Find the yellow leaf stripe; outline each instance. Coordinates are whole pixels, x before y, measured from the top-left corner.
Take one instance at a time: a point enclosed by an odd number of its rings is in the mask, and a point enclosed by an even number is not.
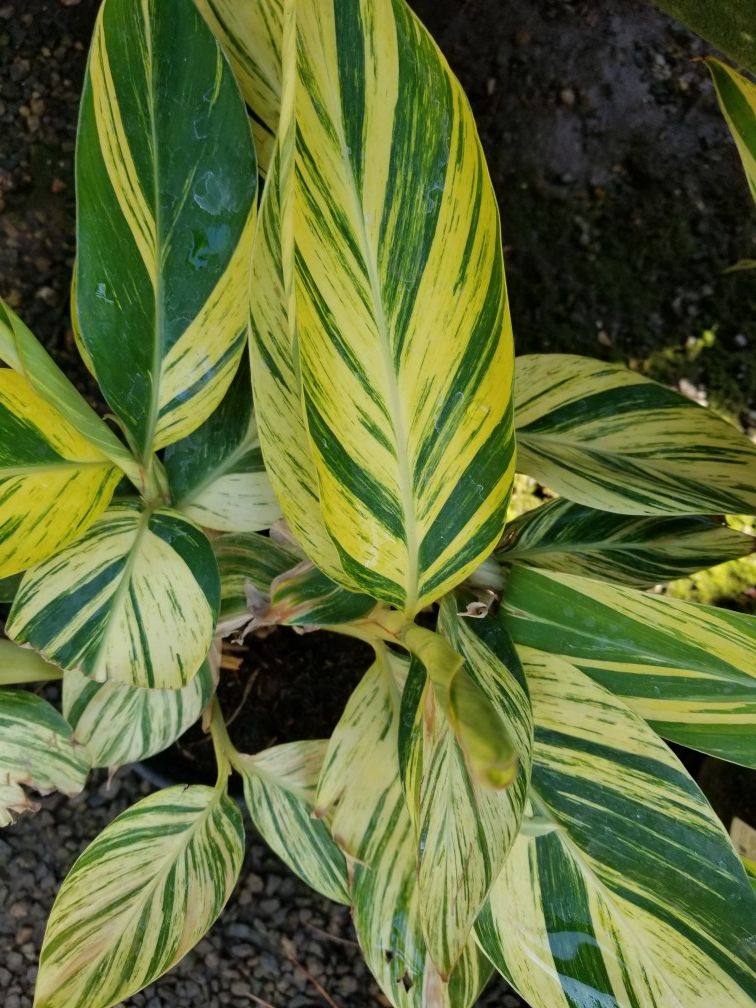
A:
[[[96,24],[84,88],[77,151],[78,235],[74,310],[78,339],[112,409],[123,422],[133,448],[144,461],[152,451],[176,441],[197,427],[218,405],[235,372],[247,336],[249,264],[256,221],[257,172],[252,137],[236,82],[208,27],[189,0],[105,0]]]
[[[22,375],[8,368],[0,371],[0,578],[15,574],[46,558],[82,533],[107,506],[121,475],[99,450],[82,436],[56,409],[38,395]]]
[[[325,523],[340,553],[344,582],[413,614],[462,579],[492,547],[503,526],[514,466],[511,393],[512,349],[496,202],[468,103],[439,51],[403,0],[292,0],[297,46],[296,77],[292,83],[295,124],[294,219],[297,333],[305,409]],[[294,71],[284,58],[284,79]]]
[[[173,787],[147,797],[122,814],[101,833],[77,860],[58,893],[46,930],[34,1003],[34,1008],[112,1008],[168,971],[201,939],[220,914],[239,875],[244,851],[244,832],[241,814],[234,801],[207,786]]]
[[[312,888],[336,902],[348,904],[346,861],[324,822],[313,815],[316,788],[328,743],[324,739],[289,743],[273,747],[255,755],[239,755],[234,758],[234,767],[243,777],[246,804],[253,822],[263,839],[290,868]]]
[[[8,826],[18,814],[28,811],[35,811],[39,808],[25,793],[24,788],[29,788],[44,795],[56,790],[71,796],[78,794],[84,787],[90,766],[86,750],[73,737],[71,727],[50,704],[35,694],[20,690],[0,690],[0,827]]]
[[[546,825],[534,836],[524,832],[517,841],[476,927],[482,948],[533,1008],[586,1008],[597,1005],[654,1008],[703,1008],[711,1005],[749,1008],[756,994],[753,930],[756,901],[743,869],[721,824],[677,759],[646,724],[619,701],[566,662],[525,647],[521,652],[530,689],[536,729],[531,797],[533,810]]]
[[[516,565],[508,575],[502,606],[504,621],[515,642],[560,655],[627,702],[665,738],[734,762],[756,767],[756,620],[751,616],[640,592],[574,576],[533,571]]]
[[[111,680],[132,686],[181,690],[193,677],[209,652],[219,605],[219,574],[211,548],[201,531],[171,510],[140,513],[138,505],[120,504],[109,509],[80,539],[50,560],[31,569],[22,579],[5,632],[16,642],[33,646],[47,659],[65,669],[75,669],[100,682]]]
[[[720,106],[737,147],[746,175],[752,197],[756,200],[756,84],[719,60],[709,57],[706,62],[712,76]]]
[[[516,363],[516,418],[519,470],[541,482],[569,500],[601,510],[640,515],[733,514],[756,514],[756,449],[738,429],[684,397],[621,366],[573,355],[551,354],[519,356]]]
[[[417,880],[415,836],[400,782],[397,749],[397,703],[408,670],[406,661],[384,649],[354,692],[331,739],[318,790],[318,814],[325,817],[333,835],[347,856],[355,928],[368,966],[394,1008],[468,1008],[475,1003],[492,970],[470,939],[451,975],[443,977],[428,954],[422,928]]]
[[[274,150],[280,110],[281,92],[281,51],[283,8],[282,0],[250,0],[241,4],[236,0],[196,0],[199,9],[226,52],[250,112],[259,168],[263,174],[267,173]]]
[[[63,681],[63,714],[74,731],[75,739],[86,748],[92,766],[114,768],[146,759],[173,744],[199,717],[215,690],[212,671],[207,660],[188,685],[180,689],[146,689],[115,682],[100,683],[73,669],[66,672]]]

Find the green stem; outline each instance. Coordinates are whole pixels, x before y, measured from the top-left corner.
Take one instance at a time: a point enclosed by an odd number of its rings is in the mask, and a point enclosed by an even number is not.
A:
[[[232,771],[237,753],[230,739],[223,715],[217,697],[213,697],[210,707],[210,730],[218,772],[216,790],[226,790],[228,779]]]

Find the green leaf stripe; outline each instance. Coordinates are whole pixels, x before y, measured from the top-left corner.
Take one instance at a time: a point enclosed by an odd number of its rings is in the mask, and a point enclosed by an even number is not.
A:
[[[629,704],[665,738],[730,761],[756,768],[756,619],[751,616],[644,593],[570,575],[540,572],[515,565],[509,574],[502,602],[503,621],[516,643],[560,655]]]
[[[138,687],[180,689],[190,682],[209,652],[218,613],[220,595],[218,568],[209,543],[200,530],[177,514],[166,509],[143,513],[136,503],[123,502],[107,511],[80,539],[51,559],[26,573],[14,602],[5,632],[18,643],[32,646],[49,660],[65,669],[75,669],[100,682],[111,680]]]
[[[242,755],[234,759],[234,767],[243,777],[246,804],[255,827],[266,842],[289,868],[312,888],[338,903],[349,904],[346,862],[324,822],[313,815],[316,788],[328,743],[322,739],[281,744],[252,756]]]
[[[723,520],[698,516],[649,518],[611,514],[561,499],[554,501],[527,512],[508,525],[495,552],[496,558],[503,563],[517,562],[554,571],[587,576],[640,588],[647,588],[754,552],[756,539],[729,527]]]
[[[638,515],[747,514],[756,513],[756,448],[737,429],[684,397],[621,366],[572,355],[527,355],[516,360],[516,419],[519,469],[571,501],[602,510]]]
[[[233,800],[205,786],[173,787],[147,797],[122,814],[101,833],[77,860],[58,893],[46,930],[34,1004],[35,1008],[110,1008],[145,987],[171,968],[201,939],[220,914],[238,878],[244,851],[244,834],[241,813]]]
[[[756,955],[753,938],[756,900],[741,864],[723,828],[697,787],[663,742],[621,702],[566,662],[529,648],[520,649],[530,689],[536,726],[531,799],[535,813],[551,826],[533,837],[521,833],[475,929],[486,953],[533,1008],[703,1008],[708,1005],[750,1007],[756,994]]]
[[[220,49],[191,0],[105,0],[96,24],[82,97],[76,156],[77,214],[76,312],[82,344],[109,405],[123,422],[131,444],[142,458],[188,434],[214,410],[233,377],[246,337],[248,309],[248,271],[256,214],[257,171],[252,137],[238,87]]]
[[[756,84],[730,67],[713,58],[708,58],[706,62],[712,76],[720,106],[737,147],[741,158],[752,197],[756,200]],[[756,35],[753,37],[753,56],[756,64]]]
[[[38,807],[25,793],[24,788],[30,788],[43,795],[56,791],[72,796],[78,794],[84,787],[90,766],[86,751],[73,737],[71,728],[55,709],[44,699],[26,691],[1,689],[0,694],[0,828],[13,822],[15,817],[27,811],[36,811]]]
[[[115,682],[97,682],[75,670],[66,671],[63,682],[63,714],[73,729],[76,740],[86,747],[92,766],[114,768],[145,759],[168,748],[196,721],[213,694],[215,684],[210,666],[206,660],[188,685],[181,689],[146,689]]]

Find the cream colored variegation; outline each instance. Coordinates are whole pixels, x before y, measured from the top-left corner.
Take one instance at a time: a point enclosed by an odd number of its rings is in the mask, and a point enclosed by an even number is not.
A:
[[[63,713],[73,729],[76,741],[85,747],[92,766],[114,768],[146,759],[168,748],[197,720],[212,695],[215,685],[209,663],[205,662],[189,684],[181,689],[147,689],[116,682],[98,682],[73,669],[66,672],[63,683]]]
[[[70,726],[48,702],[30,691],[0,689],[0,827],[9,826],[22,812],[35,811],[40,807],[28,796],[26,789],[45,795],[57,790],[72,797],[83,789],[91,765],[85,748],[74,739]]]
[[[521,651],[531,694],[536,728],[531,802],[539,817],[552,825],[537,836],[522,834],[492,891],[489,905],[477,925],[477,937],[486,952],[533,1008],[568,1008],[610,1005],[650,1008],[705,1008],[712,1005],[748,1008],[756,995],[756,957],[753,940],[756,899],[740,862],[720,822],[678,760],[638,716],[568,663],[529,648]]]
[[[291,87],[295,131],[292,175],[296,330],[304,408],[325,524],[339,551],[345,586],[356,587],[413,615],[462,579],[492,547],[503,525],[514,469],[512,417],[512,341],[505,286],[497,205],[467,100],[436,46],[406,4],[389,0],[357,0],[352,4],[298,0],[290,4],[296,38],[296,68],[284,57],[284,89]],[[283,101],[282,130],[287,130],[288,107]]]
[[[394,1008],[470,1008],[489,979],[491,970],[470,939],[450,977],[443,977],[429,955],[422,928],[416,873],[416,841],[399,778],[397,703],[407,672],[407,662],[381,647],[378,658],[354,692],[331,739],[318,791],[318,814],[323,816],[347,856],[354,923],[366,961]]]
[[[246,801],[252,819],[261,836],[286,864],[312,888],[337,902],[349,904],[346,863],[342,853],[334,842],[327,827],[313,812],[317,784],[328,743],[325,739],[281,744],[254,755],[240,755],[234,758],[234,767],[243,777]]]
[[[675,392],[621,366],[567,354],[533,354],[516,359],[515,403],[519,469],[571,501],[609,512],[642,515],[749,514],[756,512],[756,448],[741,432],[722,419]]]
[[[109,680],[132,686],[182,689],[193,677],[208,653],[213,636],[219,596],[218,572],[211,550],[202,533],[180,516],[169,511],[142,512],[136,504],[120,504],[108,510],[78,542],[26,573],[16,597],[6,631],[18,643],[31,645],[52,662],[68,669],[75,669],[100,682]]]
[[[239,808],[223,793],[201,785],[173,787],[147,797],[123,813],[96,838],[75,863],[59,891],[45,933],[34,1003],[35,1008],[111,1008],[154,981],[182,958],[202,938],[219,915],[237,881],[244,853],[244,830]]]
[[[82,533],[108,505],[121,474],[98,448],[84,438],[57,410],[38,394],[21,374],[11,369],[1,369],[0,374],[0,548],[0,578],[17,573],[46,558]]]
[[[226,52],[250,112],[259,168],[263,174],[267,173],[274,149],[281,101],[281,56],[283,9],[283,0],[201,0],[196,0],[198,7]]]
[[[267,474],[262,469],[257,472],[225,474],[199,490],[191,499],[180,504],[179,510],[199,525],[207,528],[225,532],[253,532],[268,529],[281,515],[281,509],[271,487]]]

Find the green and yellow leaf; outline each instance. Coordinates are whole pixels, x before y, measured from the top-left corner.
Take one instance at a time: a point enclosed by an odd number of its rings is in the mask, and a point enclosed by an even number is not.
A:
[[[178,514],[167,509],[142,512],[136,503],[123,502],[109,509],[75,544],[27,572],[16,596],[6,629],[9,637],[40,652],[46,659],[67,670],[77,670],[97,682],[113,681],[132,686],[180,690],[190,682],[209,652],[219,611],[219,570],[209,543],[201,531]]]
[[[573,355],[535,354],[516,359],[516,418],[519,469],[571,501],[602,510],[638,515],[733,514],[756,514],[756,448],[736,428],[688,399],[621,366]]]
[[[619,700],[561,659],[524,647],[521,652],[532,699],[535,724],[534,764],[530,795],[534,813],[551,828],[519,837],[475,929],[482,948],[533,1008],[631,1008],[707,1008],[711,1005],[750,1008],[756,995],[756,956],[753,939],[756,900],[740,862],[720,822],[678,760],[648,726]]]
[[[123,424],[132,448],[143,458],[190,433],[214,411],[232,379],[246,340],[249,305],[249,262],[256,217],[257,168],[251,132],[237,84],[217,42],[191,0],[105,0],[96,23],[82,97],[77,146],[77,212],[76,315],[82,341],[106,400]]]
[[[284,57],[284,88],[291,86],[295,127],[292,212],[295,253],[295,310],[303,399],[325,523],[341,557],[343,583],[414,614],[456,584],[490,551],[502,531],[513,475],[512,348],[497,205],[469,106],[458,83],[430,37],[403,0],[359,0],[347,5],[329,0],[299,0],[294,6],[297,51],[296,73]],[[336,577],[316,554],[312,561]]]
[[[46,661],[34,651],[28,648],[24,648],[9,640],[0,639],[0,686],[19,685],[47,681],[53,681],[62,678],[62,670]]]
[[[86,751],[73,737],[70,726],[47,701],[28,691],[2,689],[0,693],[0,828],[14,822],[15,816],[27,811],[37,811],[38,805],[29,799],[24,789],[29,788],[43,795],[56,791],[72,796],[78,794],[84,787],[90,766]]]
[[[724,520],[700,516],[642,517],[613,514],[560,499],[529,511],[508,525],[495,552],[496,559],[505,564],[517,562],[554,571],[582,575],[641,588],[648,588],[754,552],[756,538],[728,526]]]
[[[745,172],[752,197],[756,200],[756,85],[737,71],[713,57],[708,57],[706,62],[712,76],[721,109],[737,147]],[[753,47],[756,60],[756,17],[754,17],[754,34]]]
[[[253,755],[240,755],[234,758],[234,768],[242,775],[246,802],[253,823],[265,841],[290,868],[312,888],[336,902],[349,904],[346,862],[325,823],[313,815],[316,789],[328,742],[323,739],[282,744]]]
[[[451,722],[436,698],[432,682],[420,661],[412,660],[402,699],[399,753],[410,817],[413,821],[418,873],[417,896],[422,924],[430,955],[442,975],[449,975],[467,943],[473,925],[517,835],[526,798],[529,776],[533,727],[527,688],[515,649],[499,618],[471,619],[457,615],[461,602],[451,595],[442,603],[439,628],[464,658],[467,675],[488,700],[501,725],[501,735],[513,741],[509,764],[500,771],[508,786],[496,788],[477,779],[456,738]]]
[[[540,572],[515,565],[509,574],[502,602],[504,621],[515,642],[563,657],[624,701],[665,738],[730,761],[756,768],[756,618],[722,609],[683,602],[570,575]]]
[[[237,373],[223,401],[205,423],[187,437],[167,448],[164,461],[174,506],[202,527],[225,532],[254,532],[270,528],[283,514],[265,472],[253,409],[248,357],[244,354]]]
[[[407,661],[380,648],[378,658],[354,692],[330,742],[318,790],[318,808],[347,857],[355,927],[368,966],[394,1008],[467,1008],[474,1004],[490,976],[491,969],[470,939],[450,977],[442,977],[429,955],[423,935],[417,881],[415,834],[405,802],[399,772],[397,721],[399,698],[407,673]]]
[[[215,686],[212,669],[206,660],[189,684],[180,689],[147,689],[114,682],[97,682],[77,670],[66,671],[63,682],[63,714],[73,729],[75,739],[86,747],[92,766],[114,768],[145,759],[168,748],[195,723],[212,696]]]
[[[244,4],[234,0],[196,0],[198,7],[226,52],[250,112],[259,168],[263,174],[267,172],[274,149],[280,111],[281,95],[281,52],[283,16],[283,0],[248,0]]]
[[[43,1008],[111,1008],[154,981],[173,966],[204,936],[221,912],[237,880],[244,854],[244,832],[241,814],[233,799],[205,785],[171,787],[143,799],[112,822],[79,857],[60,889],[49,920],[42,949],[34,1006]]]
[[[315,627],[349,623],[366,615],[375,608],[375,600],[369,596],[352,592],[336,583],[306,559],[292,569],[276,577],[270,587],[270,600],[267,608],[260,616],[260,624],[275,625],[282,624],[294,626]]]
[[[108,505],[121,474],[96,446],[88,441],[53,407],[37,394],[21,374],[9,369],[0,369],[0,577],[12,576],[45,559],[82,534]]]
[[[248,622],[250,618],[248,591],[249,585],[262,596],[269,597],[273,580],[298,565],[303,557],[292,548],[283,545],[266,536],[250,533],[220,535],[212,544],[220,572],[221,600],[218,633],[225,636]]]
[[[25,378],[39,396],[64,416],[68,422],[81,436],[126,473],[136,486],[140,487],[139,467],[129,451],[86,401],[15,312],[0,297],[0,359]]]

